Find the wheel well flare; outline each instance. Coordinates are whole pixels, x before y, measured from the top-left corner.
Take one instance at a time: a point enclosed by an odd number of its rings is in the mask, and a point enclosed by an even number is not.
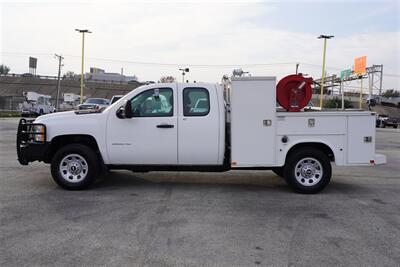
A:
[[[49,163],[53,157],[54,153],[62,147],[69,144],[81,144],[86,146],[92,149],[97,153],[99,152],[99,148],[97,143],[94,137],[90,135],[60,135],[62,136],[57,136],[52,139],[50,145],[49,149],[46,154],[47,154],[45,162]]]
[[[295,145],[290,148],[286,156],[286,158],[294,151],[301,148],[311,147],[319,150],[326,154],[330,161],[335,161],[334,153],[331,148],[327,145],[323,143],[311,142],[308,142],[304,143],[300,143]]]

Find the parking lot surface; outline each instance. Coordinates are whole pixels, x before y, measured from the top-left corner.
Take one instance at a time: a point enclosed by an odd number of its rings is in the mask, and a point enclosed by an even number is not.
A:
[[[15,140],[18,119],[0,119],[0,266],[30,265],[58,265],[174,266],[400,266],[400,129],[377,129],[377,152],[387,154],[388,162],[387,166],[342,168],[334,167],[332,181],[326,190],[316,195],[304,195],[293,193],[281,178],[268,171],[242,171],[222,173],[176,173],[158,172],[139,174],[126,171],[112,171],[89,190],[83,191],[64,191],[52,181],[48,164],[34,162],[27,166],[21,166],[16,159]]]

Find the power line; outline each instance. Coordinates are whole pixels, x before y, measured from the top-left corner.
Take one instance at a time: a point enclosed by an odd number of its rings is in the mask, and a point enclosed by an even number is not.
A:
[[[245,67],[261,67],[266,66],[289,65],[293,65],[297,63],[293,62],[288,62],[266,63],[255,63],[233,64],[201,64],[179,63],[169,63],[155,62],[135,61],[115,59],[101,58],[97,58],[89,57],[86,59],[90,60],[107,61],[112,62],[125,63],[141,65],[156,66],[164,66],[179,67],[183,65],[192,67],[207,68],[215,68],[215,67],[219,68],[238,67],[238,66]],[[65,56],[72,57],[76,57],[78,56],[72,55],[66,55]]]
[[[218,67],[222,68],[235,67],[241,66],[242,67],[263,67],[267,66],[288,65],[295,65],[300,62],[287,62],[265,63],[254,63],[232,64],[199,64],[177,63],[166,63],[158,62],[136,61],[116,59],[103,58],[93,57],[87,57],[88,60],[93,60],[113,62],[120,63],[125,63],[141,65],[158,66],[165,66],[178,67],[184,65],[194,67],[203,67],[208,68]],[[35,55],[50,56],[53,54],[39,53],[27,53],[5,52],[1,52],[2,54],[22,56]],[[81,56],[64,54],[65,57],[81,58],[79,57]],[[304,63],[304,65],[319,66],[314,64]]]
[[[150,62],[144,61],[136,61],[116,59],[103,58],[93,57],[86,57],[87,60],[98,61],[102,61],[118,63],[122,63],[139,65],[154,66],[162,66],[179,67],[185,65],[194,68],[224,68],[247,67],[253,67],[286,66],[296,66],[296,64],[299,64],[311,67],[319,68],[323,65],[305,62],[286,62],[264,63],[255,63],[233,64],[198,64],[176,63]],[[23,56],[30,56],[34,55],[39,56],[53,56],[53,54],[41,53],[28,53],[6,52],[0,52],[0,53],[4,55]],[[382,76],[400,78],[400,74],[394,74],[386,73]],[[335,70],[339,71],[344,69],[342,68],[327,66],[327,69]],[[64,57],[80,58],[82,56],[64,54]]]
[[[1,54],[5,55],[22,56],[33,56],[31,55],[40,56],[53,56],[53,54],[49,53],[25,53],[9,52],[0,52]]]
[[[86,57],[86,59],[91,60],[107,61],[110,62],[126,63],[142,65],[148,65],[155,66],[153,65],[162,66],[173,66],[173,67],[185,65],[195,67],[236,67],[240,66],[247,67],[268,66],[283,65],[294,65],[298,62],[289,62],[267,63],[255,63],[233,64],[202,64],[172,63],[152,62],[140,61],[136,61],[116,59],[103,58],[91,57]],[[5,52],[1,52],[1,54],[11,55],[24,56],[33,55],[52,56],[52,54],[40,53],[25,53]],[[64,57],[70,57],[79,58],[81,56],[64,54]]]

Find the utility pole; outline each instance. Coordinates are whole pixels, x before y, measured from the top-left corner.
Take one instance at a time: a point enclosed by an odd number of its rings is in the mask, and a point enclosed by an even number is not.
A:
[[[81,71],[81,84],[80,101],[81,105],[83,103],[83,99],[84,81],[84,47],[85,33],[90,33],[92,32],[87,29],[82,29],[84,30],[78,29],[74,29],[77,31],[81,33],[82,33],[82,54]]]
[[[60,84],[60,76],[61,74],[62,60],[65,58],[60,55],[55,54],[56,59],[57,58],[59,62],[58,71],[58,75],[57,90],[56,107],[56,111],[59,111],[59,100]]]
[[[320,107],[322,111],[323,103],[323,91],[324,85],[325,73],[325,69],[326,51],[326,47],[327,39],[330,39],[334,37],[335,36],[329,35],[321,35],[317,38],[320,39],[324,39],[323,57],[322,74],[321,83],[320,88],[321,86],[320,99]]]

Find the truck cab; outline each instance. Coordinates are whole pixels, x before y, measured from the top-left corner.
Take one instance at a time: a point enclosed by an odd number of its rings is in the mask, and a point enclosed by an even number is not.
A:
[[[368,111],[332,111],[285,112],[276,107],[276,77],[232,77],[230,81],[221,84],[203,83],[160,83],[145,85],[137,88],[104,110],[89,110],[62,112],[38,117],[35,121],[21,120],[18,128],[17,139],[17,152],[20,163],[24,165],[36,160],[51,164],[51,173],[56,183],[67,189],[83,189],[92,184],[100,173],[108,169],[125,169],[135,171],[207,171],[248,170],[272,170],[278,175],[284,177],[295,191],[303,193],[317,193],[326,187],[331,177],[331,161],[339,166],[372,165],[386,163],[386,156],[375,154],[375,114]]]
[[[223,95],[219,85],[202,83],[188,84],[171,84],[153,84],[141,87],[124,97],[125,106],[114,105],[107,110],[106,145],[108,153],[108,162],[113,165],[169,165],[173,166],[178,165],[221,165],[224,157],[224,141],[225,137]],[[207,101],[206,108],[201,109],[194,107],[199,100]],[[115,115],[123,110],[127,104],[130,111],[124,110],[124,115],[119,117]]]

